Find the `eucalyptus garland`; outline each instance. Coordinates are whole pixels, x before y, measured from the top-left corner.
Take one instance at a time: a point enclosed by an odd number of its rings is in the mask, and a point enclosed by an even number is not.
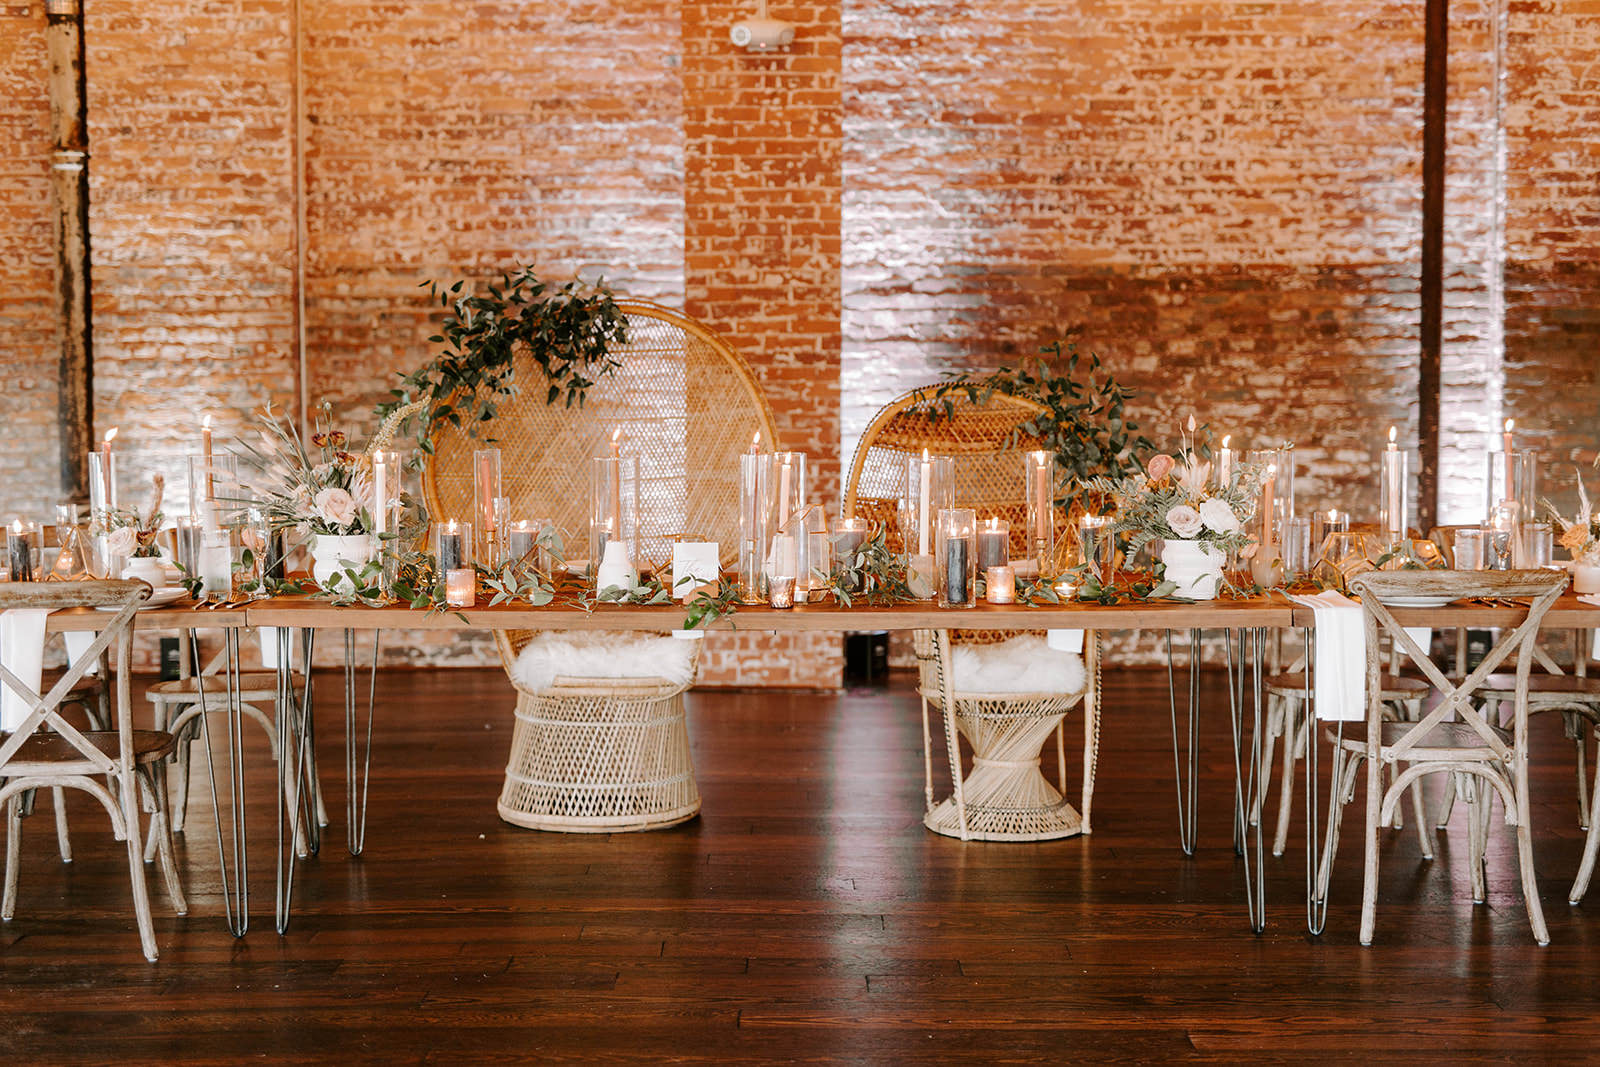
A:
[[[1126,403],[1135,394],[1105,369],[1099,356],[1091,352],[1085,362],[1074,341],[1057,341],[1040,349],[1040,356],[1024,360],[1020,365],[984,373],[964,372],[951,375],[946,381],[918,393],[918,401],[925,401],[930,419],[956,418],[955,396],[964,394],[974,405],[985,404],[994,393],[1035,401],[1047,410],[1017,427],[1017,434],[1036,437],[1046,449],[1055,453],[1057,467],[1071,491],[1096,477],[1122,478],[1140,470],[1142,454],[1153,452],[1156,446],[1126,416]]]
[[[515,360],[520,353],[528,354],[544,373],[547,404],[581,405],[594,381],[621,366],[610,354],[611,347],[627,341],[627,319],[603,280],[592,285],[575,279],[555,289],[538,278],[532,265],[504,274],[482,292],[469,292],[463,279],[442,290],[436,282],[423,283],[445,310],[440,329],[428,342],[446,347],[422,368],[402,376],[401,384],[376,411],[382,420],[411,404],[422,403],[418,416],[417,439],[422,452],[432,453],[434,432],[444,423],[459,427],[476,437],[479,424],[494,419],[498,404],[529,384],[514,380]]]

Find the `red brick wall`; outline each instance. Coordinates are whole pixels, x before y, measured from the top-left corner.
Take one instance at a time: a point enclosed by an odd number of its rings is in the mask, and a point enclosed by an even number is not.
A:
[[[807,452],[814,499],[836,516],[839,496],[841,104],[840,5],[829,0],[774,4],[772,14],[798,25],[794,46],[781,54],[753,55],[729,42],[729,26],[754,11],[749,2],[691,0],[683,4],[684,256],[687,311],[728,336],[754,368],[774,410],[783,445]],[[782,639],[746,633],[711,641],[704,660],[707,676],[724,682],[833,686],[842,676],[842,646],[837,636],[821,635]]]
[[[50,141],[44,13],[42,4],[0,6],[0,141],[6,148],[0,163],[0,369],[0,426],[4,426],[4,445],[0,445],[0,521],[8,522],[17,513],[39,517],[58,495],[56,422],[58,341],[55,268],[49,195]]]
[[[1580,463],[1591,490],[1600,482],[1590,464],[1600,446],[1600,176],[1600,90],[1594,75],[1600,44],[1596,5],[1578,0],[1544,0],[1513,5],[1510,40],[1510,72],[1507,85],[1507,224],[1506,415],[1516,417],[1548,458],[1543,488],[1566,508],[1575,507],[1574,473],[1561,459]]]

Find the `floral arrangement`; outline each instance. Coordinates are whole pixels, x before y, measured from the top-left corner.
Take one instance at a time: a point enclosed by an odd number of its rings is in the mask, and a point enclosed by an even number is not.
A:
[[[1600,515],[1596,515],[1582,480],[1582,474],[1575,469],[1580,503],[1579,511],[1572,520],[1566,520],[1548,500],[1541,501],[1549,515],[1562,528],[1558,543],[1569,550],[1573,560],[1586,566],[1600,566]]]
[[[263,469],[266,485],[256,502],[272,529],[294,529],[301,535],[349,536],[374,532],[372,457],[392,440],[398,424],[421,409],[419,403],[398,408],[384,423],[363,452],[350,452],[348,436],[341,430],[329,429],[313,433],[308,451],[294,426],[268,408],[260,415],[262,446],[258,448],[243,440],[239,446]]]
[[[1226,552],[1243,551],[1255,542],[1244,525],[1253,515],[1263,471],[1248,465],[1237,466],[1227,486],[1212,485],[1209,449],[1195,438],[1195,420],[1191,415],[1181,448],[1175,456],[1162,453],[1151,457],[1143,471],[1121,479],[1099,478],[1089,480],[1086,488],[1106,494],[1115,506],[1114,531],[1130,535],[1125,552],[1131,558],[1153,540],[1191,540],[1213,545]]]
[[[157,472],[152,477],[152,495],[148,506],[142,510],[122,508],[103,511],[96,516],[91,532],[96,535],[105,534],[107,553],[114,557],[151,558],[161,555],[156,541],[163,518],[161,506],[164,493],[164,476]]]

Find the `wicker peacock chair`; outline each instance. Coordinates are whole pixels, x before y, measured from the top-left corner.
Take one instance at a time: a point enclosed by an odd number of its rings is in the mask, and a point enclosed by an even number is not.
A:
[[[627,342],[610,350],[621,366],[592,385],[582,406],[546,405],[540,370],[530,357],[519,360],[515,379],[523,386],[474,437],[452,427],[440,432],[424,475],[424,495],[433,516],[465,515],[472,508],[472,451],[493,443],[503,452],[504,487],[513,515],[553,521],[571,546],[587,543],[589,515],[589,457],[605,454],[613,431],[620,427],[625,449],[640,456],[640,561],[666,565],[675,539],[714,540],[722,547],[723,563],[732,566],[737,542],[738,458],[759,431],[764,448],[777,444],[773,416],[748,366],[726,343],[693,319],[646,301],[623,301],[618,303],[628,320]],[[690,758],[682,697],[688,686],[628,679],[558,678],[548,690],[518,689],[516,720],[506,780],[498,808],[502,819],[520,826],[574,832],[607,832],[660,828],[692,818],[701,804]],[[509,630],[494,637],[507,673],[534,633]]]
[[[1099,647],[1097,634],[1086,635],[1087,688],[1083,695],[1085,728],[1081,814],[1038,773],[1038,746],[1018,760],[1020,738],[1048,736],[1021,725],[1024,719],[1052,720],[1058,748],[1058,783],[1066,789],[1064,717],[1078,696],[957,693],[950,686],[947,640],[928,630],[915,636],[924,720],[926,826],[944,835],[991,840],[1043,840],[1090,832],[1090,813],[1099,741]],[[844,512],[885,525],[891,547],[899,549],[898,510],[907,458],[928,452],[956,457],[954,494],[957,506],[975,508],[981,520],[993,516],[1011,521],[1013,558],[1024,556],[1025,505],[1022,453],[1042,447],[1038,438],[1021,428],[1046,409],[1033,401],[994,392],[976,402],[960,389],[937,401],[926,388],[903,395],[880,410],[863,434],[852,461],[844,501]],[[984,795],[967,796],[956,736],[957,729],[976,745],[1002,744],[1016,773],[1002,782],[984,782]],[[944,715],[954,795],[935,805],[928,710],[930,704]],[[1002,635],[981,631],[957,631],[950,639],[967,642],[993,641]],[[1059,537],[1057,562],[1067,562],[1072,538]],[[1066,530],[1066,515],[1057,515],[1057,531]]]

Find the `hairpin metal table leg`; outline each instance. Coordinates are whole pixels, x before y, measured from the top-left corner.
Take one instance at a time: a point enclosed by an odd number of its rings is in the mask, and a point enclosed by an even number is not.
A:
[[[357,753],[355,631],[347,628],[344,633],[345,669],[345,702],[348,851],[352,855],[360,855],[364,849],[364,844],[371,757],[376,681],[380,647],[381,631],[374,630],[373,653],[370,671],[367,716],[364,748],[358,778]]]
[[[1306,759],[1304,793],[1306,812],[1306,917],[1308,933],[1319,936],[1325,928],[1327,913],[1326,892],[1321,883],[1322,858],[1320,843],[1322,832],[1319,805],[1319,742],[1317,724],[1312,713],[1312,681],[1315,664],[1313,633],[1309,628],[1302,628],[1301,632],[1305,650],[1305,666],[1302,701],[1306,723]],[[1336,759],[1328,817],[1331,825],[1336,813],[1339,785],[1338,763]],[[1342,722],[1335,744],[1342,740]],[[1289,783],[1285,782],[1282,788],[1289,789]]]
[[[310,780],[310,750],[311,742],[309,688],[311,653],[310,631],[303,639],[303,662],[306,668],[307,684],[306,700],[297,701],[294,694],[290,629],[282,628],[278,631],[279,645],[277,680],[279,762],[278,777],[277,856],[275,887],[275,926],[279,934],[286,933],[291,922],[293,885],[301,835],[305,835],[310,853],[315,851],[319,844],[315,813],[307,798],[314,796],[314,782]]]
[[[1238,669],[1236,676],[1232,630],[1226,633],[1227,670],[1234,767],[1234,818],[1236,854],[1243,860],[1247,913],[1253,932],[1260,933],[1265,927],[1265,878],[1263,832],[1259,819],[1254,826],[1253,857],[1249,833],[1246,804],[1248,794],[1247,777],[1253,782],[1259,773],[1263,750],[1261,735],[1262,717],[1261,653],[1263,631],[1258,630],[1240,630]],[[1252,669],[1254,702],[1250,752],[1248,765],[1244,762],[1242,708],[1242,681]]]
[[[1197,770],[1198,729],[1197,708],[1199,700],[1199,666],[1203,631],[1193,628],[1189,632],[1190,648],[1188,690],[1187,752],[1180,756],[1171,630],[1166,631],[1167,668],[1175,780],[1178,804],[1180,845],[1185,855],[1193,856],[1196,846]]]
[[[229,877],[229,851],[224,845],[223,810],[218,797],[216,771],[210,738],[204,676],[197,631],[190,628],[188,635],[197,695],[201,709],[199,718],[216,821],[219,866],[223,891],[226,925],[234,937],[243,937],[249,926],[249,903],[245,811],[242,774],[242,704],[239,693],[238,637],[235,628],[224,628],[224,679],[226,687],[226,709],[230,827],[234,873]]]

